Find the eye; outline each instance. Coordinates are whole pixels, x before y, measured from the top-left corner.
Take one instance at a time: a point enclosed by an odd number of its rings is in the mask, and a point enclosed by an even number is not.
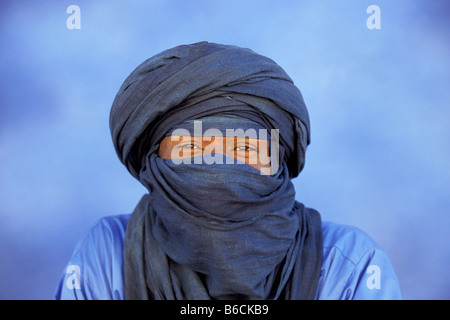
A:
[[[251,145],[245,144],[247,145],[239,145],[235,147],[235,151],[248,152],[257,152],[258,150],[257,148]]]
[[[248,146],[239,146],[234,149],[237,151],[250,151],[250,147]]]
[[[180,144],[176,146],[177,150],[183,154],[186,155],[192,155],[197,154],[202,151],[203,148],[200,146],[194,143],[180,143]]]
[[[202,150],[201,146],[200,146],[195,143],[189,142],[184,142],[186,143],[181,143],[175,146],[174,149],[175,153],[172,153],[176,155],[171,157],[178,157],[176,158],[183,157],[191,157],[199,155],[201,155],[202,151]]]
[[[185,144],[180,144],[176,146],[179,149],[187,149],[192,150],[201,149],[200,147],[192,143],[187,143]]]

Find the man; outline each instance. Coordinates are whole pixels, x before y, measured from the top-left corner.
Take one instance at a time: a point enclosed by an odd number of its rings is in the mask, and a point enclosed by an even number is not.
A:
[[[169,49],[145,61],[132,72],[122,85],[113,103],[110,118],[111,133],[118,156],[130,173],[148,189],[132,214],[103,218],[77,246],[56,291],[56,299],[399,299],[400,293],[397,279],[385,253],[372,239],[359,229],[322,221],[318,212],[296,201],[294,187],[290,179],[298,176],[304,166],[306,148],[310,141],[310,126],[308,113],[300,92],[286,73],[273,61],[250,50],[233,46],[202,42]]]

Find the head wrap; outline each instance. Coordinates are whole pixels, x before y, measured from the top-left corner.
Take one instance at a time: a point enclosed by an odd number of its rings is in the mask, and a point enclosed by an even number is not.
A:
[[[295,191],[290,178],[297,176],[303,167],[306,146],[309,142],[309,119],[301,94],[283,70],[273,61],[250,50],[232,46],[202,42],[169,49],[147,60],[135,69],[125,81],[115,99],[111,110],[110,125],[114,144],[120,159],[131,173],[149,190],[136,207],[127,226],[124,248],[125,298],[133,299],[314,299],[322,260],[322,240],[320,215],[314,210],[305,207],[295,200]],[[280,146],[280,169],[272,176],[258,174],[258,170],[246,164],[211,164],[204,159],[191,165],[176,164],[171,160],[163,160],[157,155],[159,141],[175,128],[190,127],[194,119],[201,119],[212,115],[229,116],[225,120],[218,118],[226,126],[246,125],[279,130]],[[238,117],[244,121],[233,121],[233,117]]]
[[[272,60],[253,51],[235,46],[203,42],[178,46],[151,57],[139,65],[125,80],[115,98],[110,112],[110,126],[113,142],[119,158],[134,177],[138,179],[143,159],[151,146],[155,145],[165,132],[159,128],[166,128],[180,123],[186,120],[221,112],[225,112],[263,121],[270,127],[280,129],[280,143],[285,154],[280,155],[280,159],[286,158],[290,177],[296,177],[304,167],[305,149],[310,140],[310,124],[308,112],[300,92],[283,69]]]

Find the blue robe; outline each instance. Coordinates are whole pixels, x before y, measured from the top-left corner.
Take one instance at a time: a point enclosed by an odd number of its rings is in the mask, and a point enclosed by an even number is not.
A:
[[[322,225],[323,237],[323,258],[320,277],[315,299],[322,300],[340,300],[363,299],[373,300],[386,299],[402,299],[398,280],[391,264],[386,254],[374,240],[359,228],[323,221]],[[120,300],[124,298],[123,249],[123,244],[126,228],[130,215],[119,215],[102,218],[78,243],[69,262],[64,270],[57,287],[55,294],[55,299],[79,299]]]

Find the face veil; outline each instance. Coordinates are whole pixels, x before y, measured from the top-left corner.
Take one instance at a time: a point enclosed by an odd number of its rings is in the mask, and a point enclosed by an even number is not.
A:
[[[124,247],[125,299],[313,299],[317,288],[322,255],[321,215],[297,202],[291,178],[297,176],[303,167],[306,146],[309,142],[309,121],[301,94],[281,68],[272,61],[249,50],[236,47],[203,42],[197,44],[175,47],[153,57],[142,64],[125,80],[113,104],[110,120],[112,136],[119,157],[128,169],[148,190],[136,207],[127,226]],[[280,167],[273,175],[263,175],[252,166],[224,159],[222,163],[210,163],[204,158],[191,164],[176,164],[172,159],[163,159],[158,156],[159,141],[175,127],[183,127],[186,121],[227,114],[226,126],[233,130],[243,124],[259,128],[280,130]]]

